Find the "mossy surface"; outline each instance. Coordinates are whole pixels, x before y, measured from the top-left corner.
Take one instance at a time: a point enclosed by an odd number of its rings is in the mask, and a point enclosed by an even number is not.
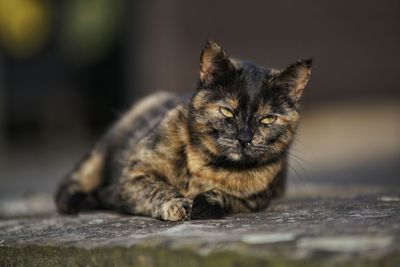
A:
[[[0,247],[0,266],[38,266],[42,267],[65,266],[129,266],[152,267],[156,266],[171,267],[233,267],[244,266],[248,267],[265,266],[275,267],[298,266],[316,267],[319,266],[359,266],[367,267],[372,266],[383,267],[387,266],[394,267],[400,263],[400,253],[395,253],[379,259],[366,259],[361,257],[345,259],[338,259],[335,257],[327,257],[322,254],[318,257],[296,260],[284,258],[276,256],[272,257],[263,255],[257,255],[251,254],[245,255],[231,251],[217,251],[202,255],[190,249],[169,249],[157,247],[142,247],[144,246],[102,248],[88,249],[73,247],[29,246],[21,247]]]

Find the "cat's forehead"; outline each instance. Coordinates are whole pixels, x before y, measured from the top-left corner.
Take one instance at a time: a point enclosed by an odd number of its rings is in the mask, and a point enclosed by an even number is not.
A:
[[[271,101],[267,101],[261,98],[260,94],[255,94],[255,96],[252,100],[249,95],[239,97],[235,94],[228,94],[223,97],[224,98],[216,103],[221,106],[225,106],[234,110],[237,112],[244,114],[251,114],[256,113],[267,114],[273,111],[274,107],[273,103]]]
[[[269,82],[275,74],[275,70],[266,68],[247,61],[240,61],[240,63],[236,63],[236,69],[238,74],[237,79],[238,88],[237,92],[243,94],[247,94],[251,98],[266,90],[269,86]]]
[[[249,109],[253,109],[257,108],[265,103],[265,90],[268,90],[268,82],[272,74],[270,70],[263,67],[250,62],[242,61],[240,63],[236,63],[235,65],[238,74],[234,83],[230,85],[233,88],[229,88],[228,92],[225,96],[225,100],[234,108]]]
[[[234,110],[244,118],[249,118],[257,114],[263,115],[273,113],[285,113],[286,106],[282,100],[281,93],[270,86],[270,80],[277,72],[273,69],[269,69],[262,67],[250,62],[242,62],[239,64],[235,64],[238,74],[234,82],[230,84],[223,91],[221,103]]]
[[[237,68],[240,73],[240,79],[242,79],[246,88],[249,93],[252,93],[252,91],[259,91],[259,90],[263,85],[268,78],[269,71],[265,68],[261,66],[255,64],[251,62],[245,61],[241,61],[238,65],[237,63]]]

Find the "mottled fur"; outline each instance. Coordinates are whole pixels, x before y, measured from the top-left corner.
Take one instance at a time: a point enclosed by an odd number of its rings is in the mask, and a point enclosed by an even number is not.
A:
[[[271,198],[279,196],[283,193],[286,174],[287,151],[293,139],[299,119],[298,102],[310,76],[311,60],[302,60],[282,70],[266,69],[251,63],[228,58],[223,50],[210,40],[201,54],[199,81],[194,95],[187,99],[166,93],[155,94],[134,105],[111,129],[95,147],[62,182],[56,195],[56,203],[59,210],[65,213],[75,213],[81,210],[99,208],[118,210],[131,214],[139,214],[172,221],[190,219],[217,218],[233,213],[257,211],[266,208]],[[261,119],[273,116],[273,123],[261,124]],[[221,113],[221,107],[230,110],[232,117],[228,117]]]

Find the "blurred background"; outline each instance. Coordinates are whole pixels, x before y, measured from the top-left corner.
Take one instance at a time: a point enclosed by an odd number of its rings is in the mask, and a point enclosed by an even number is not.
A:
[[[60,0],[0,0],[0,198],[39,192],[52,193],[57,183],[89,149],[106,128],[137,99],[158,90],[185,92],[192,90],[198,71],[200,53],[208,37],[214,39],[232,56],[253,61],[264,66],[283,67],[301,58],[313,57],[316,61],[312,77],[303,99],[303,119],[295,145],[292,151],[290,181],[294,189],[309,184],[353,185],[381,185],[400,186],[400,67],[400,2],[395,0],[335,1],[214,1],[208,0],[196,1]]]

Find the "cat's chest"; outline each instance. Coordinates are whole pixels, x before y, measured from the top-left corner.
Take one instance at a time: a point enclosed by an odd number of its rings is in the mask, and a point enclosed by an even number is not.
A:
[[[210,190],[217,189],[240,198],[244,198],[261,191],[265,190],[277,175],[281,168],[281,163],[277,163],[255,169],[243,171],[235,171],[222,169],[218,169],[208,166],[199,164],[199,162],[194,161],[189,158],[188,165],[189,173],[191,174],[186,188],[181,192],[188,197],[193,198],[200,193]]]

